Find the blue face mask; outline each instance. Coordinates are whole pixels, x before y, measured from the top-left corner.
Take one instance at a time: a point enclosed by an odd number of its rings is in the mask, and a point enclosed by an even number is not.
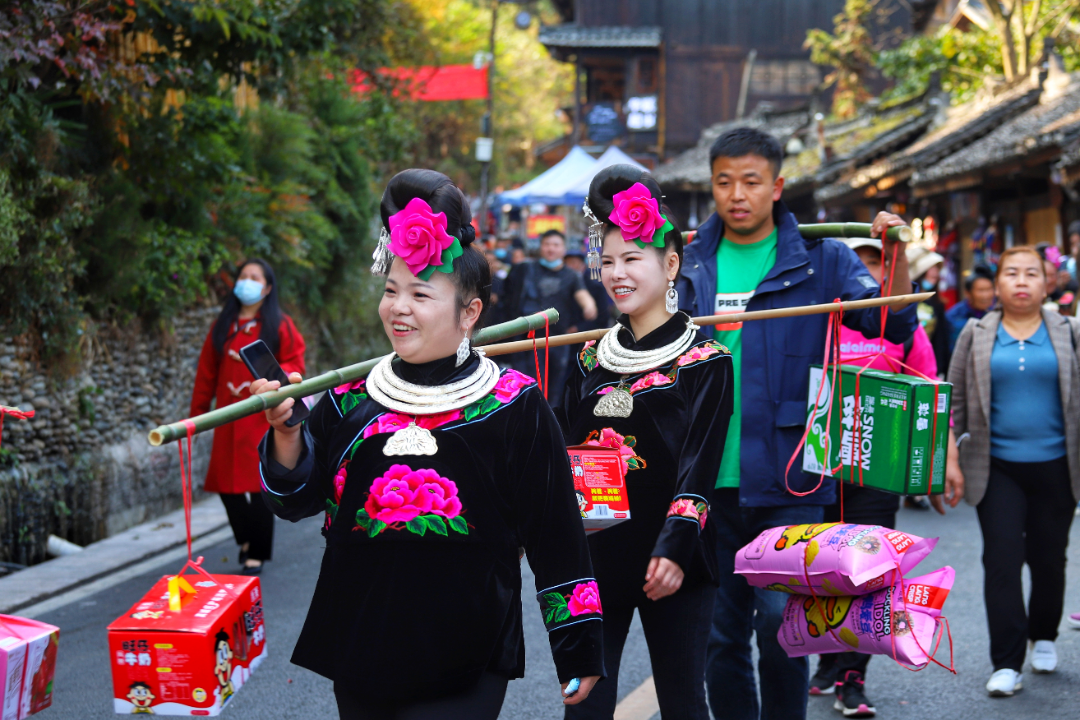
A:
[[[922,291],[927,292],[935,290],[937,283],[926,279],[923,279],[921,282]]]
[[[539,258],[538,263],[543,267],[550,270],[558,270],[563,264],[562,260],[548,260],[543,258]]]
[[[261,300],[264,287],[264,284],[257,281],[245,278],[237,281],[234,287],[234,294],[244,306],[248,306],[253,305]]]
[[[505,248],[496,248],[494,251],[496,258],[500,260],[506,260],[509,256],[509,251]]]

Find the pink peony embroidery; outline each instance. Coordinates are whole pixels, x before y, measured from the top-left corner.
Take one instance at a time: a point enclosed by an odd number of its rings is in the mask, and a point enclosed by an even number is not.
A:
[[[597,391],[596,395],[604,395],[608,394],[614,390],[614,386],[607,386]]]
[[[609,216],[609,220],[621,228],[625,241],[639,239],[646,243],[651,243],[655,234],[666,222],[661,215],[659,205],[646,186],[639,182],[626,190],[615,194],[613,198],[614,210]]]
[[[462,418],[462,412],[459,408],[445,413],[430,415],[423,415],[417,416],[415,420],[418,426],[431,430]]]
[[[404,260],[410,271],[417,276],[428,267],[441,265],[443,252],[449,248],[456,239],[447,233],[447,221],[445,213],[434,213],[429,204],[420,198],[413,198],[404,208],[389,218],[391,240],[388,247],[394,255]]]
[[[347,468],[343,465],[338,471],[334,478],[334,504],[340,504],[347,477]]]
[[[346,383],[336,387],[333,390],[334,394],[342,395],[353,390],[363,388],[365,385],[366,379],[360,379],[350,383]]]
[[[680,367],[702,360],[719,353],[717,349],[708,345],[704,345],[696,347],[679,357],[676,364]]]
[[[571,616],[577,616],[585,614],[602,614],[602,608],[597,584],[594,580],[586,583],[580,583],[576,585],[568,601],[568,608]]]
[[[708,507],[706,503],[702,502],[696,502],[692,499],[683,497],[678,499],[671,503],[666,517],[676,516],[683,517],[697,521],[702,529],[707,521]]]
[[[630,388],[631,395],[632,394],[650,387],[659,386],[670,384],[672,380],[664,374],[657,372],[652,372],[633,383]]]
[[[450,519],[456,517],[461,513],[462,505],[458,497],[456,483],[446,478],[440,476],[433,470],[424,469],[415,472],[422,476],[423,482],[418,488],[418,492],[425,492],[431,495],[431,513]]]
[[[507,403],[516,397],[525,388],[529,385],[534,383],[533,379],[515,370],[511,369],[505,371],[494,388],[495,397],[501,403]]]
[[[363,435],[365,439],[375,434],[396,432],[408,426],[413,419],[408,416],[396,413],[386,413],[379,416],[365,428]]]

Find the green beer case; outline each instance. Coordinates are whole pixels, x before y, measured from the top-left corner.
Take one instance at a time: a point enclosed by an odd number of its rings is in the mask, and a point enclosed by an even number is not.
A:
[[[826,475],[854,484],[861,481],[866,486],[901,495],[941,494],[944,489],[952,385],[928,380],[914,376],[846,365],[840,365],[837,374],[840,387],[832,402],[831,420],[826,434],[826,421],[829,414],[833,368],[824,373],[820,365],[811,366],[807,421],[809,428],[803,452],[802,469],[807,472]],[[856,376],[861,370],[858,403],[855,396]]]

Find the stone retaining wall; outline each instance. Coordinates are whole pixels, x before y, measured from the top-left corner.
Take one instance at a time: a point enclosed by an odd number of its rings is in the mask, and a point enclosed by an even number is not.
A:
[[[174,331],[167,335],[139,331],[103,333],[83,342],[83,364],[73,376],[56,380],[34,361],[30,344],[0,333],[0,403],[37,413],[30,421],[5,420],[0,451],[0,560],[28,564],[44,561],[46,538],[51,532],[84,546],[182,506],[178,453],[176,443],[153,449],[146,440],[147,431],[159,424],[187,417],[199,352],[218,308],[191,310],[174,319]],[[201,487],[208,461],[213,434],[199,436],[192,450],[197,488]]]

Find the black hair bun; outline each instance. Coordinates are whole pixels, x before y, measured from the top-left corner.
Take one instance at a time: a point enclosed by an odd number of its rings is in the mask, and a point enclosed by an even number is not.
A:
[[[394,176],[387,185],[380,202],[380,213],[384,227],[389,231],[389,218],[403,208],[415,197],[426,201],[435,213],[444,213],[447,219],[447,230],[448,234],[458,237],[463,247],[473,242],[475,238],[475,231],[470,223],[472,219],[470,205],[462,192],[448,176],[436,171],[427,169],[414,168],[403,171]]]
[[[588,201],[591,210],[601,222],[607,223],[614,209],[613,197],[618,193],[627,190],[636,183],[643,184],[658,203],[662,204],[662,192],[659,185],[650,173],[632,165],[626,164],[616,164],[600,170],[594,177],[590,185]]]
[[[476,238],[475,227],[469,222],[460,227],[459,241],[463,248],[472,244]]]

